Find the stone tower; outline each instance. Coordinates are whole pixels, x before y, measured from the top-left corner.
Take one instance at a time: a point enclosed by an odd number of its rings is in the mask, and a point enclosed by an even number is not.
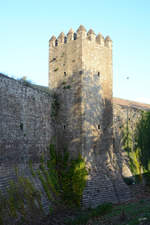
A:
[[[112,107],[112,42],[108,35],[105,39],[100,33],[96,36],[93,30],[91,28],[87,33],[85,28],[81,25],[75,33],[71,28],[67,35],[61,32],[57,39],[53,35],[49,42],[49,87],[56,93],[55,98],[58,98],[53,101],[57,102],[57,115],[53,118],[54,131],[58,148],[60,151],[64,146],[69,150],[74,158],[80,152],[85,159],[89,170],[89,175],[83,198],[83,204],[87,206],[95,206],[106,201],[117,202],[127,200],[129,197],[128,189],[121,178],[120,172],[117,166],[115,154],[113,151],[113,137],[112,120],[113,116]]]

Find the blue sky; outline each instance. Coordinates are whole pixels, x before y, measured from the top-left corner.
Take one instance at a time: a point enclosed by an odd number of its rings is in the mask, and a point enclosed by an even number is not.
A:
[[[89,0],[59,0],[55,1],[47,0],[6,0],[4,1],[0,0],[0,72],[7,74],[16,78],[25,76],[36,84],[47,85],[48,81],[48,41],[53,34],[58,36],[61,31],[67,33],[71,27],[76,30],[82,23],[88,31],[91,27],[96,33],[101,32],[104,36],[109,35],[113,41],[113,65],[114,85],[113,92],[114,96],[126,99],[150,103],[150,17],[150,0]]]

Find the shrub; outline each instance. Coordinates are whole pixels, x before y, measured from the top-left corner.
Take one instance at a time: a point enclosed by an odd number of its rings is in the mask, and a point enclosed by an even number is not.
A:
[[[40,167],[38,173],[39,178],[43,186],[49,200],[54,202],[58,204],[58,203],[62,202],[66,205],[75,206],[80,206],[81,201],[84,188],[85,188],[86,182],[87,171],[85,165],[84,159],[83,159],[80,154],[76,159],[70,159],[69,153],[65,150],[64,149],[62,153],[60,152],[56,152],[55,146],[52,143],[50,146],[49,153],[49,157],[47,160],[47,168],[44,164],[44,157],[41,161]]]
[[[20,176],[17,175],[17,179],[16,182],[12,181],[11,181],[9,186],[6,191],[6,195],[4,195],[0,194],[0,223],[1,225],[12,224],[16,224],[16,221],[19,221],[20,225],[21,223],[30,224],[36,221],[37,225],[40,218],[40,216],[44,216],[44,212],[42,207],[41,198],[41,193],[35,189],[34,185],[33,185],[29,179],[24,177]],[[37,213],[38,215],[38,220],[37,217]]]
[[[150,112],[142,112],[141,118],[138,124],[137,125],[136,134],[136,138],[137,146],[140,150],[139,159],[140,157],[140,162],[143,166],[146,171],[150,171],[150,150],[149,152],[150,146],[150,116]]]
[[[60,69],[58,67],[54,69],[54,72],[58,71]]]
[[[95,208],[91,208],[87,211],[85,212],[81,212],[81,214],[74,219],[70,220],[67,220],[66,223],[68,225],[72,225],[87,224],[87,222],[91,219],[93,219],[97,217],[103,216],[108,213],[112,211],[112,203],[105,203],[101,205],[100,205]]]
[[[128,185],[132,185],[134,183],[134,179],[131,177],[123,177],[124,182]]]

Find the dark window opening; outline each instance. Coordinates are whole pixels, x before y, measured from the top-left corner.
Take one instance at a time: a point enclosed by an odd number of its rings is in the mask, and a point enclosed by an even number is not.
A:
[[[64,131],[66,129],[66,125],[64,125],[63,129],[64,127]]]
[[[58,41],[56,39],[55,43],[55,46],[58,46]]]
[[[98,72],[98,76],[100,76],[100,72]]]
[[[98,125],[98,129],[100,129],[100,125]]]
[[[64,43],[67,43],[67,37],[64,37]]]
[[[20,126],[20,128],[23,132],[23,123],[21,121]]]
[[[83,71],[79,71],[79,74],[82,75]]]
[[[65,77],[67,75],[65,71],[64,74]]]
[[[78,39],[77,38],[77,34],[75,32],[74,34],[74,40]]]

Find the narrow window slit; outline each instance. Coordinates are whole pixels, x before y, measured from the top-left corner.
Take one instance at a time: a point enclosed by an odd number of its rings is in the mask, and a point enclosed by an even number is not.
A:
[[[58,41],[56,39],[55,43],[55,46],[58,46]]]
[[[65,77],[67,75],[65,71],[64,74]]]
[[[98,124],[98,129],[100,129],[100,124]]]
[[[67,43],[67,37],[64,37],[64,43]]]
[[[78,39],[77,38],[77,34],[75,32],[74,34],[74,40]]]

